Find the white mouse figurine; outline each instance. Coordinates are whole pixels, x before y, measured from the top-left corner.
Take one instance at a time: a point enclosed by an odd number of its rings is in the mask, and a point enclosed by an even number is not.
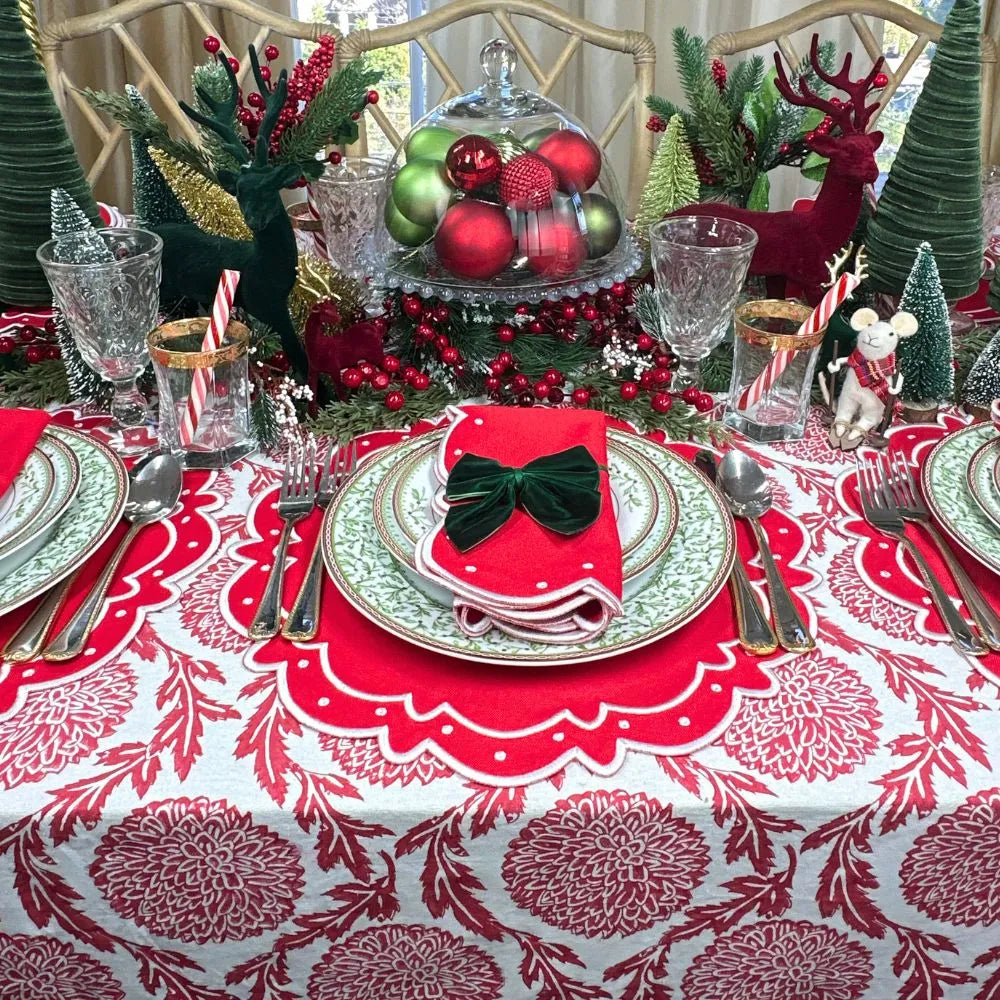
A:
[[[829,364],[828,371],[835,374],[845,363],[849,366],[839,397],[834,421],[830,429],[829,438],[832,447],[850,451],[860,445],[869,432],[880,424],[886,406],[892,404],[902,388],[903,376],[895,370],[895,352],[899,339],[911,337],[919,329],[915,316],[908,312],[898,312],[887,321],[881,321],[873,308],[862,308],[855,311],[850,324],[858,334],[856,347],[849,355]]]

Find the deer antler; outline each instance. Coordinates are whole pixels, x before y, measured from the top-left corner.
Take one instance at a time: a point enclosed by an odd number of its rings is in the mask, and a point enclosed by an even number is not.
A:
[[[254,153],[254,163],[258,166],[265,166],[268,162],[270,140],[287,98],[287,71],[283,69],[279,75],[277,82],[272,90],[262,76],[257,53],[255,48],[252,44],[249,48],[249,55],[254,76],[259,91],[265,102],[265,113],[261,121],[257,135]]]
[[[822,111],[840,128],[841,134],[861,133],[878,107],[878,103],[866,106],[865,101],[875,79],[883,66],[884,58],[880,56],[867,76],[860,80],[852,81],[849,75],[852,62],[852,53],[846,53],[840,72],[833,74],[827,73],[822,67],[819,55],[819,33],[812,36],[809,58],[813,69],[819,79],[849,95],[849,102],[822,98],[811,89],[803,76],[799,76],[797,92],[791,85],[781,60],[780,53],[775,53],[776,78],[775,87],[788,103]]]
[[[226,101],[218,101],[202,87],[197,87],[196,92],[199,99],[212,113],[210,117],[192,108],[181,100],[180,107],[188,117],[220,137],[223,147],[238,163],[245,164],[249,162],[249,154],[235,127],[235,117],[239,99],[239,88],[235,73],[227,58],[219,51],[217,58],[226,71],[230,84],[230,92]]]
[[[855,264],[854,275],[860,282],[867,278],[868,270],[867,259],[864,245],[862,243],[858,248],[855,258]]]
[[[830,277],[830,282],[824,287],[832,287],[837,280],[839,272],[849,257],[853,250],[853,242],[848,242],[848,244],[835,254],[830,260],[825,263]]]

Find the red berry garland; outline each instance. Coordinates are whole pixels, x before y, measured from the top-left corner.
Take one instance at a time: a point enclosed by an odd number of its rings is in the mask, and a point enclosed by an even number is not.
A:
[[[620,394],[622,399],[628,401],[635,399],[639,393],[640,387],[635,381],[624,381],[620,387]]]
[[[405,395],[397,389],[386,394],[384,402],[387,409],[391,411],[397,411],[401,409],[405,403]]]
[[[651,397],[650,404],[654,411],[662,414],[666,413],[671,409],[672,403],[672,398],[667,392],[658,392]]]

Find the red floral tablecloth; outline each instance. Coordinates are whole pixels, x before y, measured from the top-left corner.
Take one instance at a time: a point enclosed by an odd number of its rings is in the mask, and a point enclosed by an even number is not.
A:
[[[734,696],[732,717],[710,745],[689,754],[636,750],[624,730],[612,757],[557,759],[529,784],[485,784],[461,755],[448,760],[439,739],[405,747],[394,743],[389,722],[345,736],[336,718],[307,720],[287,675],[312,670],[323,657],[269,658],[240,634],[245,555],[261,522],[246,517],[276,485],[276,465],[260,458],[219,474],[188,474],[182,509],[128,558],[90,652],[74,664],[0,669],[0,998],[252,1000],[492,1000],[498,998],[666,1000],[854,1000],[858,998],[1000,998],[1000,704],[1000,655],[972,664],[952,651],[907,562],[858,520],[851,464],[828,450],[816,425],[802,442],[761,450],[782,508],[768,528],[786,541],[820,649],[801,658],[775,657],[762,668],[775,682],[770,696]],[[918,458],[959,419],[947,415],[938,426],[896,429],[891,445]],[[725,669],[733,633],[708,637]],[[1000,600],[1000,580],[977,568],[976,577]],[[379,433],[365,439],[368,452],[398,438]],[[0,620],[3,637],[17,623]]]

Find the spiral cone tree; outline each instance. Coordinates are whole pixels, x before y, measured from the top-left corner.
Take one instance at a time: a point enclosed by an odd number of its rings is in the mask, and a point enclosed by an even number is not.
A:
[[[981,174],[980,145],[981,10],[979,0],[957,0],[945,23],[930,70],[911,113],[906,131],[878,203],[877,213],[868,228],[869,279],[874,289],[901,294],[921,242],[928,241],[934,250],[946,299],[953,302],[975,291],[982,269]]]
[[[49,238],[51,189],[59,186],[67,191],[92,221],[99,222],[99,213],[43,70],[34,53],[15,0],[0,0],[0,103],[4,109],[0,119],[0,301],[23,306],[51,302],[50,289],[35,256],[36,249]]]

